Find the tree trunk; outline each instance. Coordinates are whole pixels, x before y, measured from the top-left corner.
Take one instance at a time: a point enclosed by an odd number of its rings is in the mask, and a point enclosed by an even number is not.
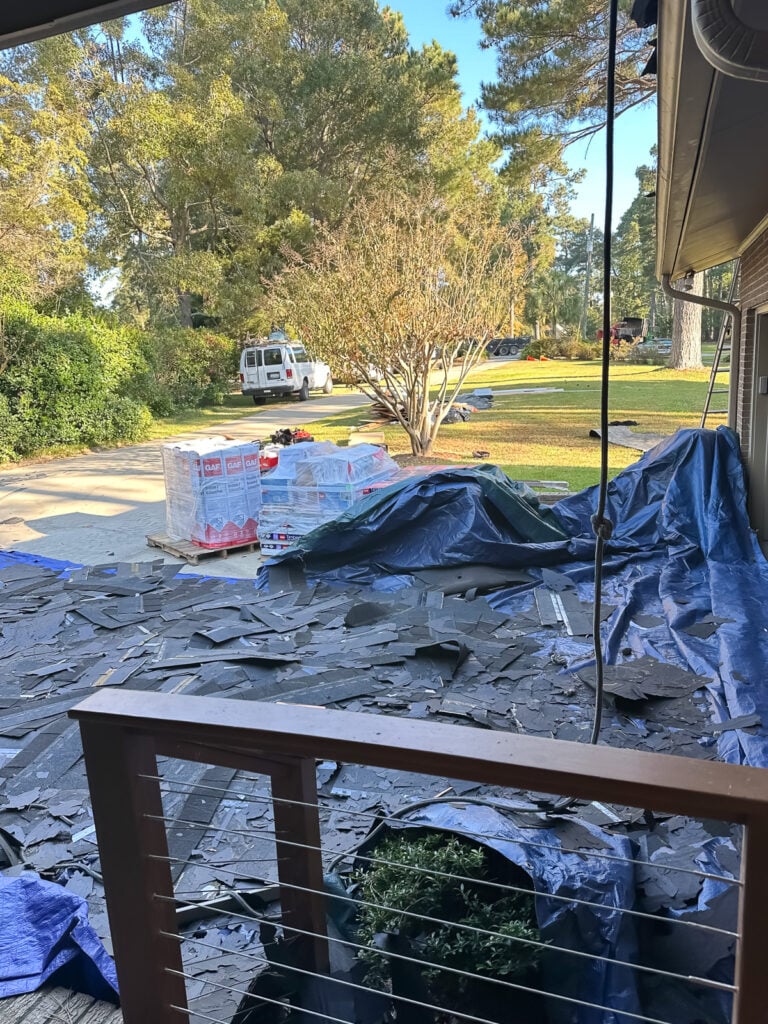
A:
[[[432,438],[421,433],[410,433],[409,438],[413,455],[419,457],[429,455],[431,451],[433,440]]]
[[[185,255],[188,249],[189,210],[185,207],[173,216],[171,231],[174,256],[179,257]],[[177,292],[178,302],[178,315],[180,326],[189,328],[193,327],[192,314],[192,297],[191,293],[180,288]]]
[[[670,368],[682,370],[702,368],[701,348],[702,306],[682,300],[676,299],[674,305],[671,358]],[[699,272],[694,276],[693,294],[701,295],[703,286],[703,273]]]
[[[184,291],[178,293],[178,314],[179,320],[181,327],[193,327],[192,312],[192,295],[188,292]]]

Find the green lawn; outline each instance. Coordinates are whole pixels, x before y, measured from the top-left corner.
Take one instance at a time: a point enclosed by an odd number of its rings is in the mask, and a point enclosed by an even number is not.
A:
[[[599,422],[599,362],[545,362],[506,361],[475,370],[467,389],[485,385],[497,389],[524,387],[563,387],[563,393],[497,396],[492,410],[476,413],[469,422],[443,426],[431,456],[449,462],[471,462],[474,449],[490,452],[488,460],[501,466],[512,478],[566,480],[575,491],[598,481],[599,442],[587,435]],[[636,419],[638,432],[672,433],[679,427],[698,426],[708,381],[708,370],[679,372],[660,367],[615,364],[611,371],[610,419]],[[372,419],[365,409],[305,425],[318,438],[346,442],[350,429]],[[409,442],[400,427],[386,426],[385,437],[391,454],[409,454]],[[612,475],[639,458],[638,451],[611,446],[610,465]],[[710,426],[723,420],[714,418]]]
[[[488,461],[498,464],[514,479],[565,480],[575,491],[598,481],[599,443],[587,435],[599,422],[599,362],[544,362],[509,361],[485,363],[472,374],[465,390],[484,385],[497,389],[528,387],[557,387],[565,390],[550,394],[497,396],[492,410],[476,413],[469,422],[443,426],[431,456],[444,462],[473,463],[472,451],[489,451]],[[677,372],[661,367],[614,364],[611,371],[610,419],[636,419],[638,431],[668,434],[683,426],[698,426],[708,381],[708,370]],[[198,430],[215,431],[218,426],[259,411],[248,397],[232,393],[220,407],[191,410],[154,422],[149,437],[156,440]],[[304,425],[318,438],[346,443],[350,429],[371,421],[371,414],[366,407]],[[391,454],[410,454],[410,445],[404,432],[397,426],[383,428]],[[637,451],[611,446],[610,467],[612,475],[640,457]],[[75,454],[80,449],[64,448],[46,453],[46,457]],[[291,398],[285,403],[269,403],[268,410],[295,402]],[[714,417],[709,425],[724,421]]]
[[[148,439],[159,439],[200,430],[215,430],[217,426],[247,415],[251,415],[261,410],[255,406],[251,398],[238,393],[227,395],[222,406],[191,409],[185,410],[172,416],[156,419],[149,430]]]
[[[297,399],[293,396],[280,400],[271,400],[264,406],[255,406],[251,397],[236,392],[226,396],[222,406],[191,409],[154,421],[147,435],[148,439],[160,439],[199,430],[214,430],[221,424],[225,424],[242,417],[287,406],[292,407],[297,404]],[[334,394],[351,393],[354,389],[341,385],[334,385]],[[320,392],[311,394],[313,399],[322,397]]]

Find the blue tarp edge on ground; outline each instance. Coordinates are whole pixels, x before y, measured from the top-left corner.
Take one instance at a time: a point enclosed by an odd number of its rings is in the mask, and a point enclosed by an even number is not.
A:
[[[34,991],[48,981],[108,1001],[117,1002],[117,978],[114,964],[88,920],[87,901],[55,883],[44,881],[31,871],[15,877],[0,876],[0,998]]]

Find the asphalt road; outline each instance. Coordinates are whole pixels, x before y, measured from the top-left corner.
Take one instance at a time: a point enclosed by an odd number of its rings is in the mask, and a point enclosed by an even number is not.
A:
[[[210,429],[118,449],[27,464],[21,468],[0,471],[0,547],[85,564],[97,564],[112,561],[138,562],[163,557],[168,562],[180,561],[146,545],[145,535],[165,530],[165,495],[160,447],[166,442],[222,433],[244,441],[268,437],[275,430],[350,411],[368,403],[368,399],[357,393],[316,398],[304,403],[284,403]],[[205,558],[198,566],[187,566],[190,572],[206,575],[249,577],[254,574],[262,560],[258,553]]]

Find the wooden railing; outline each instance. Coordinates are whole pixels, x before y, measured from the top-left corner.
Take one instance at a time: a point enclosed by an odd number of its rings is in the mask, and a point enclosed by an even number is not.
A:
[[[304,941],[300,953],[306,969],[323,973],[327,966],[326,915],[316,781],[317,758],[449,777],[481,783],[737,823],[744,825],[733,1012],[733,1024],[764,1024],[766,1019],[765,932],[768,915],[768,771],[710,762],[389,717],[308,707],[150,693],[102,691],[88,698],[70,713],[80,724],[121,995],[125,1024],[163,1024],[184,1019],[187,1005],[157,761],[160,756],[262,773],[271,780],[282,920]]]

